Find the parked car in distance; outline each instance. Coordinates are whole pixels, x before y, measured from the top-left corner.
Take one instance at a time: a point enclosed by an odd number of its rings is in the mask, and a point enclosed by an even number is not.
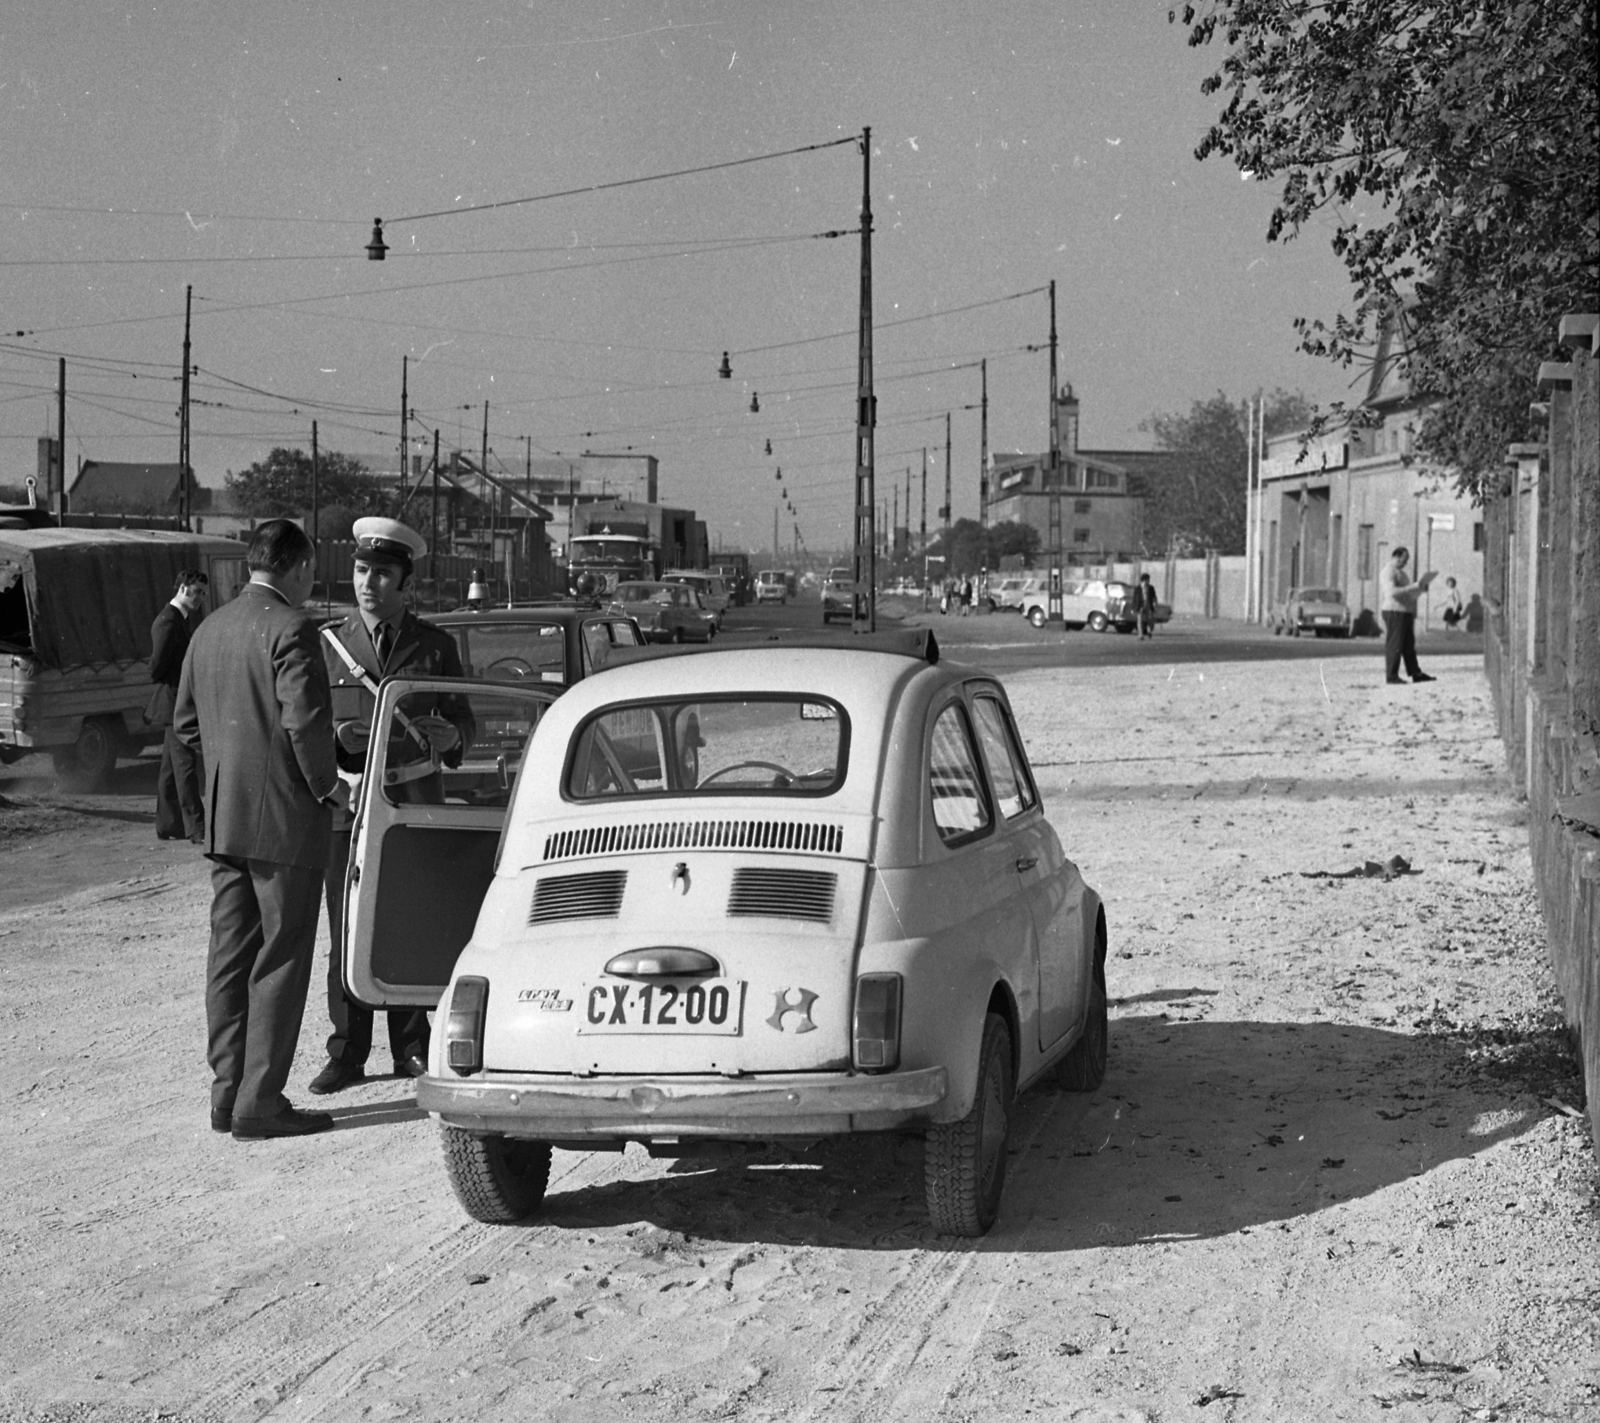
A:
[[[1108,623],[1119,633],[1128,634],[1136,630],[1137,618],[1134,603],[1136,584],[1109,579],[1106,584]],[[1170,621],[1172,614],[1171,606],[1157,599],[1154,612],[1154,620],[1157,625]],[[1105,626],[1099,626],[1094,630],[1105,631]]]
[[[781,605],[786,604],[789,594],[787,578],[783,570],[768,569],[759,571],[755,583],[757,603],[775,602]]]
[[[627,615],[603,610],[597,602],[550,603],[433,614],[425,619],[456,638],[466,677],[493,681],[524,682],[569,686],[608,665],[614,647],[643,645],[646,639],[638,623]]]
[[[620,582],[611,595],[610,610],[634,618],[647,639],[654,642],[710,641],[716,636],[717,622],[715,615],[701,605],[698,592],[686,584],[651,581]]]
[[[1082,581],[1064,581],[1062,602],[1063,622],[1067,628],[1084,628],[1096,632],[1104,632],[1113,628],[1122,633],[1132,632],[1137,624],[1131,600],[1133,584],[1116,580],[1091,579]],[[1019,604],[1020,611],[1036,627],[1044,627],[1048,617],[1048,585],[1044,581],[1039,587],[1024,593]],[[1168,604],[1157,602],[1155,618],[1158,623],[1169,621],[1173,612]]]
[[[837,617],[849,621],[854,617],[854,587],[852,571],[846,568],[836,567],[830,569],[822,587],[822,612],[824,625]]]
[[[990,612],[1005,610],[1019,611],[1027,594],[1044,589],[1045,579],[1037,574],[1008,575],[990,582],[986,601]]]
[[[1292,588],[1283,605],[1274,612],[1273,629],[1275,635],[1284,632],[1296,637],[1307,631],[1317,636],[1352,637],[1353,617],[1341,589],[1332,587]]]
[[[748,554],[736,554],[722,553],[717,556],[719,560],[710,564],[709,571],[722,579],[733,606],[746,606],[753,596],[753,581],[750,575]]]
[[[477,1221],[511,1224],[539,1211],[554,1148],[616,1151],[632,1140],[657,1156],[686,1156],[707,1142],[791,1143],[872,1131],[924,1138],[926,1209],[940,1234],[980,1236],[998,1213],[1018,1093],[1050,1077],[1072,1091],[1098,1087],[1107,1063],[1106,914],[1046,817],[1004,687],[993,675],[937,665],[937,644],[928,632],[714,650],[693,659],[658,658],[615,667],[572,688],[391,679],[383,687],[357,815],[344,969],[356,998],[372,1007],[438,1007],[438,1021],[416,1103],[439,1121],[447,1174],[462,1208]],[[436,771],[443,792],[427,805],[401,794],[404,715],[444,689],[470,703],[476,730],[458,768]]]
[[[726,611],[731,602],[731,596],[727,587],[719,576],[705,571],[683,570],[670,570],[662,574],[662,582],[679,583],[694,588],[699,595],[702,606],[714,614],[720,629]]]

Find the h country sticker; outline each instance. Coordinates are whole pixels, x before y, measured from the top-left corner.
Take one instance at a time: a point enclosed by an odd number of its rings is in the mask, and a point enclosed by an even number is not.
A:
[[[784,1021],[787,1015],[795,1015],[797,1020],[791,1029],[796,1034],[801,1034],[815,1030],[816,1026],[811,1016],[811,1008],[818,998],[818,994],[804,988],[793,989],[784,988],[776,991],[774,1012],[765,1020],[767,1024],[780,1032],[784,1031]],[[798,994],[798,1003],[790,1001],[790,992]]]

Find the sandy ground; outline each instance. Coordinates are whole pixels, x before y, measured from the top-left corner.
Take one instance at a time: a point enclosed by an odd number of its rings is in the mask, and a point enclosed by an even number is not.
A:
[[[940,1241],[924,1223],[918,1143],[879,1140],[679,1162],[558,1152],[546,1216],[524,1229],[471,1224],[446,1187],[434,1125],[415,1112],[408,1083],[383,1078],[336,1098],[340,1131],[308,1140],[242,1144],[209,1132],[201,992],[208,882],[187,848],[155,845],[147,816],[10,792],[0,810],[1,1098],[0,1419],[503,1419],[1574,1420],[1600,1417],[1600,1248],[1596,1166],[1543,952],[1520,808],[1507,793],[1478,659],[1433,658],[1433,687],[1384,689],[1374,660],[1172,666],[1155,645],[1146,666],[1021,673],[1008,679],[1055,827],[1108,904],[1114,1025],[1109,1075],[1098,1094],[1033,1090],[1020,1105],[1001,1222],[981,1243]],[[313,999],[290,1092],[303,1104],[327,1028]],[[1392,880],[1307,877],[1397,855],[1414,871]]]

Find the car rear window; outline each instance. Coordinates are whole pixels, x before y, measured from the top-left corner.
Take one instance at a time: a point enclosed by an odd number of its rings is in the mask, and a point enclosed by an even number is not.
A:
[[[453,629],[460,644],[464,673],[467,677],[491,680],[563,683],[567,680],[564,630],[561,624],[550,622],[530,622],[514,624],[486,624]]]
[[[840,704],[823,695],[753,695],[638,702],[608,708],[587,718],[573,736],[565,779],[566,796],[578,801],[652,795],[740,795],[817,796],[833,793],[844,781],[850,723]]]

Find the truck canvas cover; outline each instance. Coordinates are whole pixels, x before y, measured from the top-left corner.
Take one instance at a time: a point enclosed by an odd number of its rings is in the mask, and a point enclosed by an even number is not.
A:
[[[160,608],[171,599],[179,570],[202,566],[201,541],[183,534],[154,531],[43,528],[22,530],[0,529],[0,646],[29,653],[43,667],[56,669],[135,662],[151,656],[150,626]]]

